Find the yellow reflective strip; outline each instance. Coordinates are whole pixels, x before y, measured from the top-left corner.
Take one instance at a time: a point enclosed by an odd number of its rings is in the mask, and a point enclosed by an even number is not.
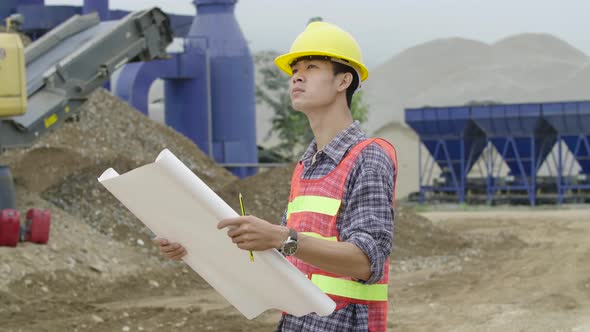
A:
[[[289,217],[291,213],[306,212],[310,212],[319,213],[331,216],[335,216],[337,214],[340,207],[341,201],[337,199],[327,197],[319,196],[297,196],[293,201],[288,204],[287,217]]]
[[[325,293],[359,300],[378,301],[387,301],[388,295],[388,284],[372,284],[368,285],[359,283],[354,281],[331,277],[317,274],[313,274],[311,280],[316,285]]]
[[[337,241],[337,237],[336,236],[330,237],[325,237],[317,233],[309,232],[302,232],[298,234],[301,234],[306,235],[312,237],[329,241],[333,241],[335,242]]]
[[[57,120],[58,119],[56,114],[54,114],[48,117],[44,120],[45,127],[48,128],[54,124]]]

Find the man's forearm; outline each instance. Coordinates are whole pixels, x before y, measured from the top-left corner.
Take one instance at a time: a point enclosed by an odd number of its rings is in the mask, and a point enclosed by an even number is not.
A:
[[[294,256],[325,271],[366,281],[371,277],[371,265],[369,259],[362,250],[353,243],[345,242],[335,242],[312,237],[299,233],[298,240],[298,249]],[[222,220],[218,225],[218,229],[233,226],[227,233],[241,250],[267,250],[271,248],[279,248],[289,236],[289,229],[284,226],[274,225],[253,216],[245,216]]]
[[[299,234],[298,249],[294,256],[307,263],[315,266],[325,271],[339,275],[346,276],[367,281],[371,275],[370,262],[367,256],[355,244],[347,242],[334,242]]]

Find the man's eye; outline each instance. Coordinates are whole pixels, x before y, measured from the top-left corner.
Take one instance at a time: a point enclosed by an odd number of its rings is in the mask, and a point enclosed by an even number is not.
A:
[[[309,64],[307,67],[307,69],[313,68],[317,68],[317,66],[313,64]]]
[[[294,74],[297,73],[298,70],[296,69],[292,69],[292,73]]]

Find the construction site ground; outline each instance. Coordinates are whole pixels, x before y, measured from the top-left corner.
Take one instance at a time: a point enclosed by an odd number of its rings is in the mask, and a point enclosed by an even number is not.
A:
[[[150,120],[104,91],[97,91],[84,107],[79,121],[69,122],[28,149],[10,150],[0,156],[0,164],[10,164],[15,177],[19,211],[24,212],[31,207],[50,208],[53,216],[50,242],[46,245],[22,243],[16,248],[0,247],[0,331],[273,331],[281,312],[272,310],[251,321],[247,320],[185,264],[164,260],[150,241],[152,234],[95,180],[106,168],[113,167],[121,173],[154,160],[161,148],[169,148],[236,210],[237,193],[242,192],[251,213],[278,224],[286,204],[292,167],[275,168],[242,181],[216,165],[191,142],[169,128]],[[396,211],[394,245],[391,268],[389,331],[590,331],[590,216],[590,207],[585,205],[561,207],[509,207],[411,206],[400,204]]]

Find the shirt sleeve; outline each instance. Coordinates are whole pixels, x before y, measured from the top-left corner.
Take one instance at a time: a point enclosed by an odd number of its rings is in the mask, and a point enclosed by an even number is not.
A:
[[[367,147],[357,162],[351,173],[348,183],[348,194],[343,197],[343,205],[342,218],[338,229],[341,240],[352,243],[359,247],[368,256],[371,266],[371,277],[367,280],[358,280],[362,283],[371,284],[378,282],[382,278],[385,261],[390,255],[393,243],[393,221],[394,217],[393,204],[393,190],[394,174],[393,163],[383,150]]]

